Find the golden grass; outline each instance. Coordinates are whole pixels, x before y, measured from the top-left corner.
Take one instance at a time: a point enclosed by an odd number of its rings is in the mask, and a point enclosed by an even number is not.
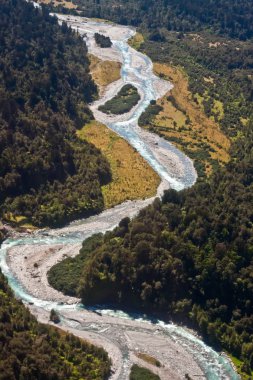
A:
[[[139,50],[141,46],[144,41],[144,38],[142,34],[138,32],[133,36],[133,37],[128,40],[128,44],[132,47],[137,50]]]
[[[210,75],[209,77],[203,77],[204,81],[207,83],[214,84],[214,77],[213,79]]]
[[[154,366],[159,367],[161,366],[161,363],[155,358],[145,353],[137,353],[136,356],[142,360]]]
[[[176,67],[172,67],[166,64],[154,63],[154,70],[157,75],[169,80],[174,84],[174,88],[168,94],[158,101],[158,104],[162,105],[163,109],[154,119],[152,123],[159,133],[164,134],[167,138],[174,137],[177,141],[176,145],[184,151],[186,145],[188,150],[195,152],[200,150],[202,145],[204,150],[208,149],[212,159],[216,160],[222,164],[228,162],[230,157],[228,151],[230,147],[230,141],[221,130],[219,125],[205,115],[201,106],[195,103],[191,93],[188,88],[188,78],[182,70]],[[214,106],[219,118],[223,117],[223,106],[221,102],[216,101]],[[208,160],[204,162],[206,169],[206,174],[209,175],[212,171],[212,165]],[[172,96],[174,101],[172,103],[167,96]],[[198,103],[201,103],[201,99],[198,99]]]
[[[34,225],[30,223],[28,218],[24,216],[20,215],[14,215],[13,213],[9,212],[10,213],[6,213],[3,215],[3,219],[7,222],[12,224],[18,227],[21,227],[26,229],[35,230],[38,228],[34,226]]]
[[[251,371],[251,375],[246,373],[242,370],[243,362],[239,359],[228,353],[227,355],[228,355],[236,368],[237,372],[240,376],[242,380],[248,380],[253,379],[253,371]]]
[[[89,54],[90,65],[90,69],[92,77],[95,82],[99,87],[102,92],[106,85],[108,85],[113,82],[116,81],[121,77],[120,73],[121,69],[121,64],[120,62],[112,61],[105,61],[101,60],[97,57],[91,54]]]
[[[102,187],[102,191],[106,208],[110,208],[127,200],[131,200],[147,198],[155,195],[160,182],[160,179],[158,175],[139,154],[135,149],[130,146],[127,142],[105,126],[97,121],[93,121],[87,125],[81,130],[77,132],[78,137],[92,143],[98,148],[108,160],[110,164],[112,172],[112,182],[107,185]]]
[[[56,0],[40,0],[37,2],[45,4],[51,4],[55,6],[55,7],[60,6],[62,6],[67,9],[76,9],[77,7],[77,5],[73,4],[72,1]]]
[[[214,102],[212,110],[214,114],[216,114],[219,121],[223,119],[224,115],[224,110],[223,103],[220,101],[215,99]]]

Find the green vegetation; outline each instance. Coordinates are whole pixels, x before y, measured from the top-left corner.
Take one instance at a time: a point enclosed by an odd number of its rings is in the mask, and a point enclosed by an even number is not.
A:
[[[64,333],[58,329],[38,323],[23,304],[15,299],[6,281],[0,272],[0,378],[4,380],[27,379],[35,380],[40,379],[50,380],[54,379],[61,380],[67,379],[76,380],[84,379],[91,380],[104,380],[108,378],[110,373],[110,361],[107,354],[102,348],[98,348],[69,334]]]
[[[100,46],[102,48],[108,48],[112,46],[112,42],[111,42],[110,38],[98,33],[95,33],[94,37],[95,37],[96,44]]]
[[[51,268],[48,273],[48,280],[50,285],[55,288],[67,295],[74,296],[78,294],[79,281],[82,275],[84,261],[88,259],[86,258],[92,256],[92,252],[96,250],[103,241],[103,234],[96,234],[91,237],[87,239],[83,242],[82,248],[79,255],[74,258],[67,258]]]
[[[160,380],[160,378],[159,376],[154,374],[149,370],[145,368],[141,367],[140,367],[137,365],[133,365],[131,369],[130,378],[130,380]]]
[[[139,101],[140,100],[140,96],[137,89],[132,85],[128,84],[123,86],[117,95],[112,99],[108,101],[103,105],[99,106],[99,110],[104,113],[117,115],[126,113],[130,111]]]
[[[75,0],[84,16],[101,17],[122,23],[140,26],[145,38],[138,41],[138,47],[161,65],[172,65],[185,72],[188,77],[191,99],[211,120],[215,121],[232,141],[231,161],[221,168],[213,164],[213,173],[208,179],[204,178],[192,188],[179,192],[167,191],[161,201],[157,200],[138,215],[134,220],[124,219],[115,230],[104,235],[97,235],[84,242],[80,255],[73,259],[68,259],[52,269],[49,274],[50,283],[60,290],[81,296],[84,303],[113,303],[122,307],[130,306],[144,310],[164,313],[164,317],[172,318],[176,321],[189,324],[200,332],[205,340],[218,349],[223,348],[233,355],[237,364],[250,378],[253,367],[253,290],[252,285],[253,255],[253,178],[252,174],[253,158],[253,122],[252,57],[253,13],[250,1],[222,0],[201,2],[197,0],[164,1],[144,0],[112,1]],[[168,100],[169,107],[173,106],[181,116],[177,123],[187,122],[181,106],[175,96]],[[168,72],[160,71],[160,76],[170,80]],[[180,136],[174,135],[174,141],[181,142]],[[203,155],[205,144],[196,155]],[[7,82],[10,88],[14,84]]]
[[[125,218],[113,232],[108,232],[103,236],[94,236],[91,244],[84,243],[81,255],[71,260],[72,268],[78,294],[85,304],[104,303],[109,302],[123,307],[130,306],[156,312],[162,311],[170,318],[190,324],[199,330],[205,339],[214,346],[223,348],[242,360],[247,371],[253,366],[252,324],[253,320],[252,266],[253,234],[252,228],[253,214],[252,208],[253,198],[252,155],[253,147],[252,128],[244,130],[245,138],[238,140],[233,147],[233,160],[225,167],[214,174],[208,182],[199,182],[192,188],[178,193],[172,190],[165,192],[162,202],[157,199],[154,204],[141,211],[138,217],[131,221]],[[67,268],[68,259],[60,264],[62,268]],[[67,276],[63,271],[62,283]]]
[[[157,367],[161,367],[161,363],[155,358],[147,354],[143,353],[137,353],[136,356],[142,360],[147,362],[148,363]]]
[[[160,63],[154,63],[154,70],[156,74],[168,79],[174,84],[173,89],[162,98],[158,100],[157,104],[154,102],[144,111],[139,120],[140,125],[156,133],[172,142],[194,160],[194,165],[198,172],[199,181],[201,177],[210,176],[213,171],[217,168],[218,164],[222,165],[229,161],[229,155],[230,141],[226,136],[217,122],[208,118],[203,109],[193,101],[193,95],[189,90],[188,79],[184,71],[179,68]]]
[[[163,107],[157,104],[156,101],[151,101],[149,106],[147,108],[141,115],[138,121],[139,126],[144,127],[151,123],[153,121],[154,117],[158,115],[163,109]]]
[[[100,16],[122,22],[129,22],[136,25],[141,23],[141,15],[146,14],[142,19],[143,40],[138,36],[138,47],[156,62],[155,70],[161,77],[172,81],[185,75],[188,88],[174,87],[185,94],[184,106],[199,109],[194,118],[204,112],[206,116],[198,121],[202,129],[194,130],[186,123],[189,108],[184,108],[180,96],[174,92],[164,103],[152,103],[146,114],[141,117],[141,124],[151,124],[155,118],[162,117],[165,108],[177,114],[178,131],[173,137],[171,132],[167,139],[182,143],[181,134],[187,126],[186,136],[191,136],[199,143],[207,139],[206,144],[198,147],[195,153],[202,160],[206,160],[206,150],[212,158],[215,150],[226,159],[218,140],[223,136],[225,149],[230,148],[225,139],[233,141],[230,151],[231,161],[222,168],[212,159],[213,174],[208,178],[203,176],[193,188],[177,193],[173,191],[166,192],[161,202],[157,199],[153,205],[141,211],[138,217],[131,221],[127,218],[121,221],[116,230],[94,238],[92,249],[84,243],[81,255],[71,261],[72,276],[76,274],[75,283],[76,295],[81,296],[84,303],[113,303],[122,307],[129,306],[155,313],[163,312],[164,316],[190,325],[201,333],[204,339],[217,348],[225,349],[236,357],[243,371],[250,377],[253,366],[253,310],[252,269],[253,235],[252,192],[253,188],[252,165],[253,148],[252,59],[252,41],[231,40],[205,31],[206,21],[194,25],[192,14],[183,18],[175,27],[180,33],[162,28],[157,29],[156,16],[148,23],[149,13],[154,2],[132,14],[131,1],[127,2],[128,8],[121,4],[121,11],[134,16],[127,21],[112,12],[108,15],[106,2],[100,1]],[[234,33],[243,38],[249,37],[251,27],[235,28],[230,24],[217,30],[219,16],[215,15],[210,28],[224,35]],[[190,29],[196,33],[186,33],[181,23],[192,21]],[[204,18],[209,17],[206,2],[198,5],[201,11],[206,10]],[[154,4],[161,21],[160,2]],[[67,271],[67,265],[62,261],[60,270]],[[96,14],[95,5],[89,10]],[[214,124],[220,128],[211,128]],[[189,149],[189,143],[183,149]],[[247,16],[252,18],[252,11]],[[86,16],[89,11],[85,8]],[[177,10],[181,7],[180,1]]]
[[[89,54],[90,68],[90,70],[92,77],[94,81],[99,87],[103,92],[103,88],[113,82],[120,79],[121,63],[116,61],[107,61],[102,60],[95,56],[91,54]]]
[[[253,378],[253,371],[251,371],[251,375],[247,367],[242,360],[239,359],[231,355],[229,355],[230,358],[237,369],[237,371],[241,377],[242,380],[252,380]]]
[[[161,39],[161,34],[157,32],[157,28],[163,28],[170,31],[185,32],[199,32],[205,30],[211,31],[216,34],[228,36],[229,38],[250,39],[253,35],[253,19],[252,4],[250,0],[239,1],[235,0],[206,0],[204,1],[198,0],[100,0],[99,2],[92,0],[73,0],[78,7],[79,14],[89,17],[93,17],[102,18],[126,25],[127,24],[151,29],[154,40]]]
[[[50,314],[50,321],[54,322],[56,324],[60,322],[60,318],[57,312],[53,309],[51,309]]]
[[[21,0],[15,1],[15,7],[11,0],[3,0],[0,5],[1,20],[0,25],[0,126],[0,213],[8,220],[21,217],[38,226],[53,226],[65,223],[75,218],[88,215],[104,208],[101,186],[109,182],[111,175],[108,162],[94,146],[76,137],[76,129],[81,127],[93,117],[87,105],[97,94],[96,87],[90,77],[86,46],[81,38],[69,29],[65,23],[59,26],[56,18],[50,16],[45,9],[35,9],[33,5]]]
[[[112,175],[112,181],[102,187],[102,191],[105,207],[109,208],[128,200],[133,200],[147,198],[154,196],[161,181],[158,175],[149,165],[137,151],[122,138],[102,124],[95,121],[93,121],[77,132],[79,138],[87,141],[95,145],[107,159],[110,164]]]
[[[144,38],[142,34],[138,32],[136,32],[136,34],[131,38],[130,39],[128,42],[130,46],[137,50],[139,50],[140,49],[143,42],[144,42]]]
[[[155,42],[149,39],[149,35],[147,32],[145,41],[141,46],[141,50],[148,55],[155,62],[172,66],[181,69],[186,73],[188,82],[188,89],[193,96],[192,100],[203,109],[206,115],[214,120],[221,126],[222,130],[228,137],[236,138],[238,132],[242,130],[243,124],[241,118],[249,119],[253,112],[252,71],[252,62],[253,46],[252,41],[248,41],[244,42],[236,40],[231,40],[206,33],[202,33],[194,34],[190,33],[180,34],[171,32],[163,31],[166,40],[162,42]],[[160,77],[171,80],[170,74],[166,75],[166,72],[161,72]]]

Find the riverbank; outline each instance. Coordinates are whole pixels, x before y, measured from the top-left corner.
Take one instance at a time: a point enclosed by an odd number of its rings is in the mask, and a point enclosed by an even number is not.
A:
[[[192,379],[195,375],[206,379],[209,373],[219,379],[231,379],[227,362],[209,347],[186,330],[176,325],[160,323],[151,323],[142,319],[138,316],[132,317],[118,310],[101,309],[94,313],[73,305],[77,300],[58,299],[59,294],[52,292],[48,285],[46,275],[48,268],[68,255],[74,255],[78,253],[82,241],[95,232],[105,232],[115,227],[124,216],[132,217],[155,199],[151,198],[143,201],[126,202],[89,219],[78,221],[61,229],[51,230],[36,234],[27,240],[21,235],[16,243],[16,247],[11,247],[13,242],[4,246],[8,253],[7,261],[10,266],[6,268],[4,261],[2,266],[5,270],[5,274],[11,279],[17,295],[26,300],[26,294],[20,285],[22,276],[25,287],[31,286],[29,292],[36,291],[37,297],[27,297],[34,304],[29,306],[38,318],[45,318],[47,322],[49,310],[56,307],[62,319],[61,328],[65,329],[70,328],[76,330],[76,334],[85,337],[86,333],[95,334],[95,339],[100,339],[101,345],[107,347],[107,340],[119,349],[122,359],[119,358],[118,353],[111,351],[112,358],[117,375],[117,379],[124,380],[128,379],[130,368],[136,356],[131,354],[137,352],[143,352],[159,360],[164,365],[161,369],[165,371],[162,379],[183,379],[187,373]],[[125,137],[144,157],[157,171],[163,179],[156,195],[161,195],[164,189],[171,187],[179,189],[192,185],[195,181],[196,175],[191,162],[186,156],[157,136],[141,130],[137,125],[138,116],[148,104],[151,98],[159,96],[158,90],[167,90],[168,84],[150,75],[152,68],[149,61],[138,53],[135,60],[132,56],[135,52],[130,49],[123,60],[124,65],[123,76],[126,81],[132,79],[142,85],[142,103],[128,115],[129,119],[108,121],[109,127]],[[12,255],[21,255],[22,261],[12,260]],[[125,46],[119,43],[118,48],[125,52]],[[13,272],[16,277],[16,283],[11,277]],[[129,34],[124,29],[124,35],[127,39]],[[86,21],[84,30],[88,30]],[[135,66],[129,68],[129,62]],[[1,251],[3,258],[6,253]],[[20,265],[24,265],[21,272]]]
[[[205,113],[203,107],[198,102],[197,96],[191,93],[189,86],[189,79],[183,67],[175,66],[169,63],[169,54],[168,60],[159,62],[154,61],[154,73],[160,77],[173,83],[173,88],[157,101],[158,109],[153,115],[152,110],[152,106],[148,107],[141,117],[141,126],[150,131],[154,132],[170,141],[192,158],[197,169],[199,176],[210,176],[215,168],[218,164],[223,165],[228,162],[230,158],[229,151],[231,144],[230,140],[223,132],[218,122],[214,120],[214,117],[208,117]],[[129,40],[129,44],[138,50],[143,51],[148,55],[152,50],[152,42],[148,41],[141,33],[138,33]]]

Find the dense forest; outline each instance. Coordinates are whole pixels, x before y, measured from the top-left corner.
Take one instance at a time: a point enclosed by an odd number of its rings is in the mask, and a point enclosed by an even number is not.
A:
[[[194,135],[191,125],[191,115],[185,112],[185,108],[191,102],[219,126],[223,133],[232,141],[240,137],[245,126],[253,113],[253,79],[252,75],[253,61],[253,46],[252,41],[231,40],[208,33],[201,33],[197,34],[168,32],[162,29],[150,32],[144,31],[138,49],[150,56],[154,62],[171,67],[181,73],[181,78],[184,77],[187,82],[191,97],[187,103],[178,105],[177,100],[171,94],[167,99],[178,111],[186,115],[186,123],[179,128],[171,127],[172,136],[166,136],[162,128],[157,128],[156,116],[163,113],[163,106],[154,103],[150,105],[142,115],[139,121],[141,125],[177,144],[187,155],[193,159],[200,178],[205,176],[205,166],[202,162],[208,162],[216,170],[219,166],[219,162],[205,144],[211,141],[204,140],[200,135],[196,136],[194,147],[189,137]],[[174,82],[170,76],[157,73],[163,78]],[[203,129],[207,128],[206,123],[202,119]],[[217,147],[221,146],[217,137]],[[173,135],[177,129],[177,136]]]
[[[13,380],[17,379],[24,380],[36,380],[40,379],[51,380],[71,379],[104,380],[108,378],[110,373],[110,361],[107,354],[102,348],[98,348],[69,334],[64,333],[55,327],[51,327],[38,323],[25,306],[19,301],[15,299],[6,281],[0,272],[0,380]]]
[[[79,255],[73,259],[69,258],[52,268],[49,274],[49,281],[56,288],[68,294],[81,296],[85,304],[106,303],[162,314],[164,318],[188,324],[197,329],[208,342],[217,348],[223,348],[244,362],[241,368],[249,374],[253,366],[253,289],[252,285],[253,253],[253,195],[253,149],[252,96],[253,92],[252,75],[252,23],[246,23],[253,17],[249,2],[208,1],[200,4],[194,15],[191,11],[196,5],[197,1],[185,2],[178,2],[172,11],[178,15],[170,18],[171,25],[157,23],[166,19],[168,13],[160,11],[165,6],[169,13],[168,2],[113,2],[95,2],[79,0],[85,15],[92,15],[138,26],[144,37],[138,48],[149,55],[154,61],[179,66],[187,74],[193,99],[202,106],[205,113],[216,121],[232,142],[231,161],[221,169],[218,165],[212,177],[199,180],[194,187],[178,193],[172,190],[166,192],[161,201],[157,199],[152,205],[145,209],[132,221],[124,219],[114,231],[96,235],[85,241]],[[142,123],[150,122],[154,114],[160,113],[161,108],[152,102],[148,113],[142,115]],[[237,21],[247,8],[247,16]],[[239,38],[231,41],[227,36]],[[191,30],[199,34],[185,33]],[[227,5],[231,8],[225,11]]]
[[[210,30],[215,33],[245,40],[253,36],[253,19],[252,4],[251,0],[184,0],[110,0],[75,0],[74,3],[78,5],[80,9],[86,17],[99,17],[114,21],[123,24],[130,24],[136,26],[144,26],[150,29],[159,27],[163,27],[171,31],[187,32],[192,31]]]
[[[76,0],[84,16],[101,17],[140,27],[145,37],[140,49],[149,54],[152,59],[182,66],[189,77],[190,90],[207,115],[216,119],[232,141],[231,162],[215,171],[211,177],[197,182],[195,186],[178,193],[172,190],[166,192],[161,200],[157,199],[133,220],[123,219],[114,231],[93,236],[84,242],[79,256],[56,265],[49,273],[49,281],[56,288],[68,294],[80,296],[85,304],[104,303],[162,314],[164,318],[188,324],[197,329],[208,342],[217,348],[224,349],[243,361],[243,370],[249,374],[253,368],[253,228],[253,191],[252,53],[253,15],[251,1],[208,0],[204,2],[197,0],[185,1],[163,0],[108,1]],[[18,0],[5,0],[0,4],[1,18],[1,106],[1,162],[0,181],[2,212],[26,216],[38,225],[59,223],[104,207],[99,185],[111,179],[108,164],[95,148],[76,139],[75,130],[92,117],[87,106],[97,92],[89,76],[86,46],[65,24],[58,28],[55,18],[49,18],[44,8],[40,11]],[[3,281],[3,302],[9,302]],[[3,366],[13,371],[21,366],[14,361],[14,366]],[[218,114],[213,105],[222,103],[222,111]],[[25,324],[20,316],[13,326],[20,330],[20,321]],[[3,310],[17,310],[5,303]],[[55,335],[55,331],[45,333],[42,338]],[[108,373],[107,364],[103,364],[103,375]],[[52,338],[59,353],[56,339]],[[9,348],[21,346],[16,344]]]
[[[110,303],[125,307],[130,306],[156,312],[163,311],[165,317],[192,323],[212,345],[220,345],[236,356],[245,360],[245,369],[253,368],[253,302],[252,272],[253,234],[252,228],[253,218],[253,155],[253,132],[247,130],[245,139],[238,140],[234,148],[234,160],[225,168],[216,173],[210,182],[198,183],[192,188],[178,193],[172,190],[166,192],[162,200],[156,199],[153,205],[141,211],[138,217],[132,221],[124,218],[115,230],[104,235],[97,235],[83,243],[83,247],[79,256],[73,259],[67,259],[52,269],[49,278],[51,284],[71,295],[76,292],[82,299],[85,304]]]
[[[87,105],[97,94],[97,89],[90,77],[86,46],[80,37],[69,29],[65,23],[59,26],[56,18],[50,16],[45,8],[39,9],[21,0],[3,0],[0,4],[1,19],[0,24],[0,176],[0,205],[1,215],[8,219],[27,219],[37,226],[62,224],[72,219],[102,210],[104,206],[101,191],[101,185],[107,183],[111,177],[109,164],[94,146],[78,139],[75,132],[93,117]]]

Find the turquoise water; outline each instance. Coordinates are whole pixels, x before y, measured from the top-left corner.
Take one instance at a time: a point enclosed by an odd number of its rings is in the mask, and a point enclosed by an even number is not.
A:
[[[137,122],[139,116],[152,100],[157,98],[157,93],[154,85],[157,80],[152,73],[152,64],[148,57],[136,52],[130,48],[126,41],[114,41],[116,48],[121,52],[123,57],[122,74],[123,81],[132,83],[144,94],[143,98],[127,121],[108,123],[108,126],[128,141],[149,163],[159,174],[161,178],[166,179],[172,188],[179,190],[190,186],[196,181],[196,173],[189,158],[168,142],[159,138],[159,145],[170,152],[172,152],[182,164],[184,168],[184,172],[180,178],[173,178],[169,167],[166,167],[157,160],[149,144],[147,144],[142,134]],[[28,294],[11,272],[6,261],[6,254],[8,249],[14,246],[28,244],[32,245],[39,244],[44,244],[48,246],[59,243],[64,244],[74,244],[82,241],[94,232],[103,232],[112,229],[122,218],[122,214],[115,209],[115,212],[111,214],[106,212],[94,217],[78,222],[77,226],[80,226],[80,230],[69,232],[66,229],[62,230],[57,230],[56,236],[54,231],[47,231],[47,234],[41,232],[34,236],[24,236],[14,240],[10,239],[5,241],[2,245],[0,251],[0,266],[16,296],[25,302],[30,303],[47,310],[54,308],[59,311],[67,309],[83,309],[84,305],[70,305],[47,301]],[[155,323],[162,329],[163,333],[186,348],[193,356],[196,361],[205,373],[206,379],[211,380],[218,380],[225,379],[238,380],[239,376],[234,371],[229,361],[225,358],[206,345],[199,339],[183,328],[172,324],[166,324],[161,321],[151,321],[145,316],[128,314],[120,310],[112,310],[104,306],[95,308],[103,315],[109,315],[116,318],[133,319],[139,322],[140,327],[148,323]],[[141,67],[132,67],[133,54],[137,54],[142,63]],[[89,226],[89,220],[94,220],[102,221],[94,231]],[[129,35],[134,33],[129,29]],[[71,321],[65,320],[66,325]]]

